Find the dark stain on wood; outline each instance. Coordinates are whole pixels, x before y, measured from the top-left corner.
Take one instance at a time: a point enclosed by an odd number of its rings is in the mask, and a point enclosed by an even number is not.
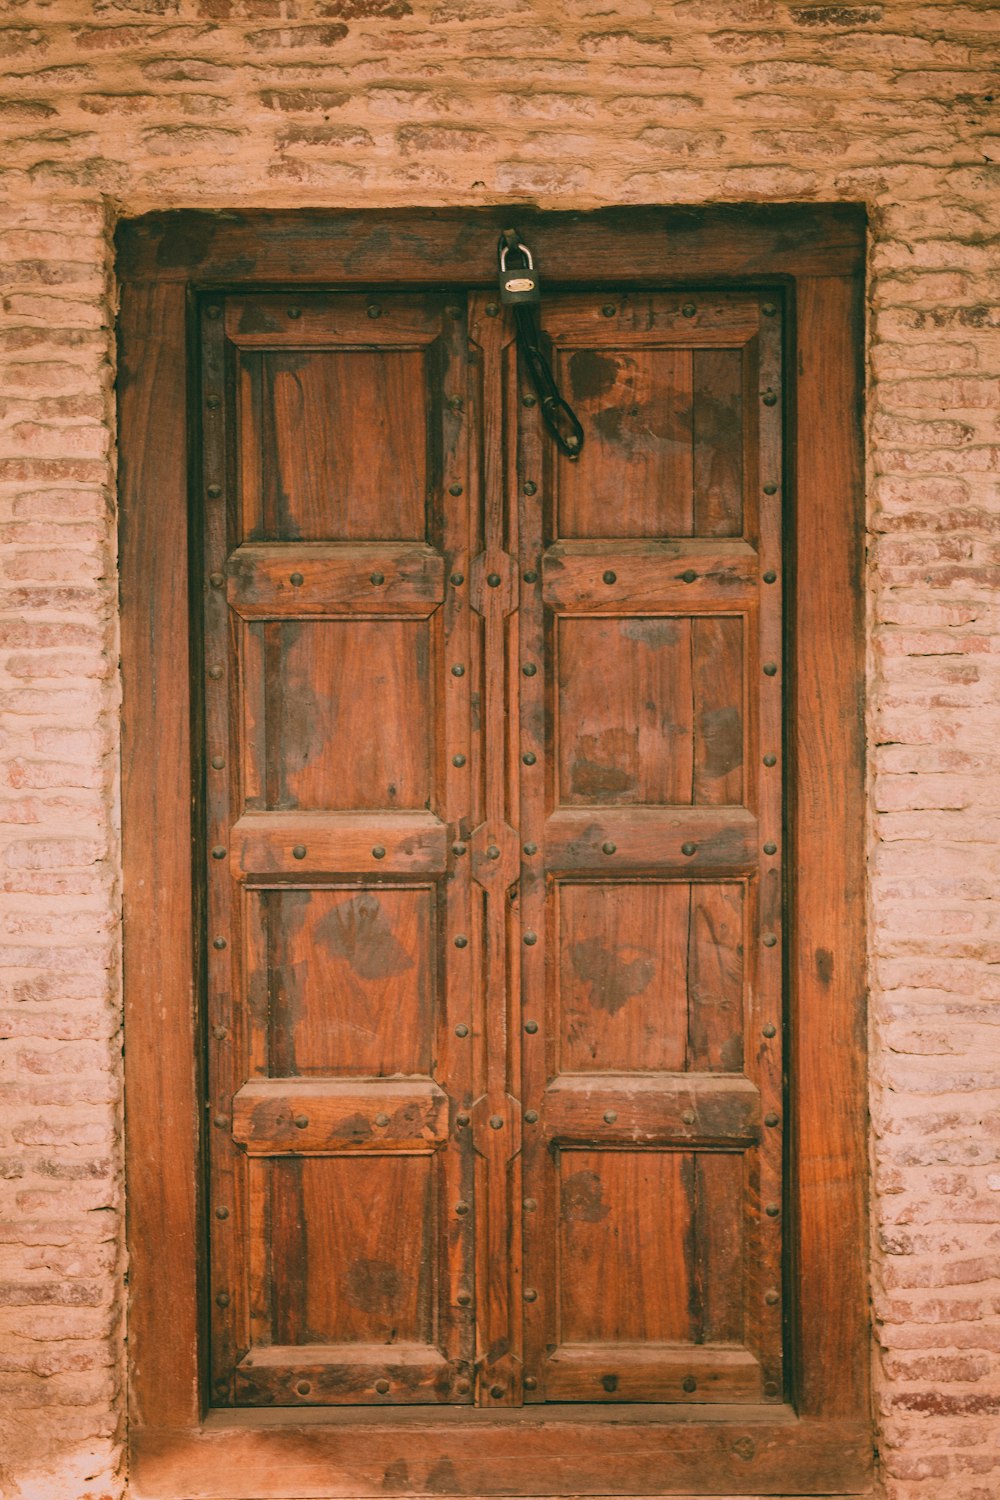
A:
[[[817,976],[822,984],[827,985],[831,983],[834,973],[834,954],[829,950],[821,947],[816,949],[815,955]]]
[[[595,350],[584,349],[574,352],[570,357],[568,363],[569,376],[572,398],[576,400],[601,398],[616,385],[618,377],[618,363],[615,358]]]
[[[647,989],[656,972],[656,963],[652,953],[640,952],[630,958],[625,955],[629,951],[609,947],[601,936],[596,936],[571,944],[569,950],[572,965],[578,977],[588,987],[592,1004],[614,1016],[633,998]]]
[[[384,914],[378,896],[368,890],[340,903],[315,925],[315,939],[324,945],[332,955],[344,959],[362,979],[369,980],[395,977],[413,967],[413,960],[398,940]]]
[[[625,638],[639,642],[653,649],[657,649],[678,644],[680,637],[680,630],[676,621],[668,618],[634,618],[623,620],[619,626],[619,633]]]
[[[574,1173],[563,1181],[561,1193],[561,1213],[564,1221],[575,1222],[598,1223],[607,1218],[609,1210],[603,1201],[603,1192],[601,1179],[595,1172],[585,1170]]]
[[[384,1315],[389,1305],[398,1298],[401,1287],[401,1277],[396,1267],[385,1261],[372,1259],[357,1259],[347,1269],[343,1285],[345,1298],[354,1307],[362,1311]]]
[[[736,706],[704,710],[698,719],[702,745],[700,769],[706,777],[722,777],[743,764],[743,727],[741,711]]]

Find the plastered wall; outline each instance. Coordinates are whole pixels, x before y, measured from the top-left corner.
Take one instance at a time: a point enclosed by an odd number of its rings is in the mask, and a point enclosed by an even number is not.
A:
[[[24,1500],[96,1500],[121,1495],[124,1420],[117,744],[113,226],[120,216],[173,207],[479,204],[530,200],[547,209],[650,202],[864,201],[871,216],[868,343],[873,1263],[879,1439],[889,1500],[996,1500],[1000,1484],[1000,501],[999,12],[992,3],[823,5],[752,0],[146,0],[0,0],[0,801],[0,1494]]]

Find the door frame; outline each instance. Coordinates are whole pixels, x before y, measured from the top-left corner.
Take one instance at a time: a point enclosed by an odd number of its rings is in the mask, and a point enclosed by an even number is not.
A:
[[[161,213],[119,226],[119,476],[123,705],[123,819],[129,1402],[133,1494],[230,1500],[398,1494],[503,1495],[858,1495],[870,1492],[872,1472],[867,1190],[864,701],[863,325],[865,214],[853,204],[541,212],[531,209]],[[743,1407],[532,1407],[508,1412],[429,1409],[210,1410],[204,1364],[206,1304],[203,1245],[199,910],[193,863],[199,727],[190,682],[192,627],[189,502],[193,482],[194,297],[203,291],[414,286],[491,287],[495,234],[513,219],[560,288],[751,286],[785,300],[785,362],[788,696],[784,751],[788,805],[787,1095],[790,1385],[787,1404]]]

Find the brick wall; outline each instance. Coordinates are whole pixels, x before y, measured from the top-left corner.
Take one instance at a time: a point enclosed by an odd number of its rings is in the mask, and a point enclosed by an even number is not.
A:
[[[996,1420],[1000,1407],[1000,725],[1000,500],[997,188],[1000,25],[991,3],[786,4],[771,0],[195,0],[0,0],[0,892],[0,1493],[24,1500],[95,1500],[120,1494],[123,1416],[116,684],[112,227],[117,216],[165,207],[451,204],[533,199],[548,209],[621,203],[841,199],[867,202],[871,216],[869,381],[872,1096],[877,1383],[886,1494],[893,1500],[993,1500],[1000,1489]]]

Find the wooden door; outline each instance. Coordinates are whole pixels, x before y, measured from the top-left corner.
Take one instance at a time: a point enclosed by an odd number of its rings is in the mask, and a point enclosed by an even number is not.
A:
[[[201,302],[204,553],[204,846],[212,1401],[224,1405],[779,1401],[782,1396],[782,791],[780,307],[756,294],[647,291],[551,294],[543,311],[557,377],[588,435],[577,462],[557,455],[519,368],[511,323],[491,295],[421,292],[212,295]]]

